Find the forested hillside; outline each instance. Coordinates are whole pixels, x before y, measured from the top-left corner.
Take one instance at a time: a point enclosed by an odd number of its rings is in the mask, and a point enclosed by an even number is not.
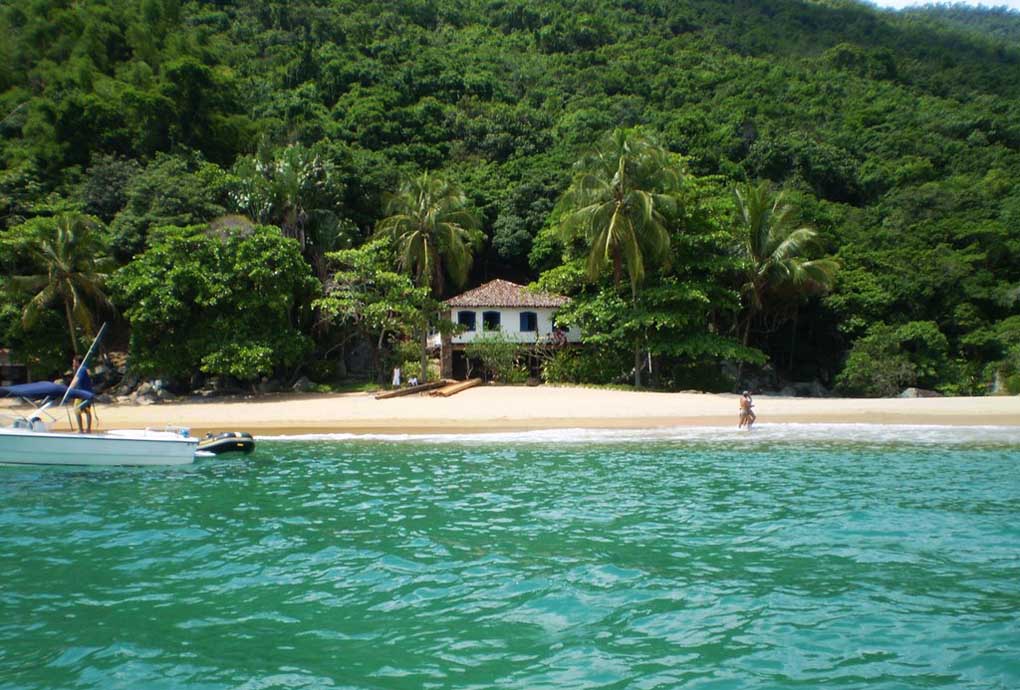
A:
[[[368,242],[386,212],[387,197],[421,172],[432,171],[464,192],[481,231],[467,285],[499,277],[561,289],[574,297],[571,315],[599,347],[559,356],[548,374],[555,379],[610,382],[627,379],[637,347],[652,364],[652,382],[663,387],[730,387],[752,373],[762,381],[816,381],[852,394],[885,394],[913,384],[958,393],[984,393],[997,383],[1020,393],[1020,58],[1013,14],[1008,29],[990,30],[987,11],[943,10],[952,23],[924,13],[895,14],[840,0],[625,0],[296,0],[292,1],[40,0],[0,3],[0,221],[3,233],[0,345],[52,369],[67,356],[69,327],[83,337],[104,307],[89,287],[77,302],[28,279],[47,270],[38,244],[72,226],[96,239],[90,254],[110,259],[87,270],[111,301],[140,372],[184,377],[189,368],[250,379],[303,371],[326,383],[337,377],[334,361],[360,339],[378,345],[373,362],[403,361],[421,323],[398,309],[414,286],[399,286],[397,248]],[[570,234],[566,200],[579,161],[614,129],[638,132],[680,158],[679,209],[667,218],[671,255],[645,271],[638,291],[608,268],[584,276],[585,237]],[[748,302],[751,258],[742,253],[734,185],[770,180],[802,224],[818,231],[811,259],[832,259],[832,283],[764,286],[762,304]],[[373,286],[372,300],[315,300],[356,283]],[[250,277],[251,290],[216,303],[232,269]],[[284,281],[252,276],[253,263],[303,273]],[[235,316],[237,308],[273,313],[265,322]],[[210,321],[228,314],[232,327],[210,335]],[[169,332],[181,346],[171,353],[161,335]]]
[[[928,4],[928,5],[909,7],[901,11],[901,15],[914,19],[931,20],[951,28],[968,30],[993,39],[1007,42],[1014,46],[1020,43],[1020,12],[990,2],[988,6],[971,6],[961,3]]]

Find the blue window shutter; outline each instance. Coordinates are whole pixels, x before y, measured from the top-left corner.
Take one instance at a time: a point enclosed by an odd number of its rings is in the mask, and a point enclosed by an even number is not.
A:
[[[500,312],[496,311],[485,311],[483,314],[483,330],[500,330]]]
[[[520,312],[520,332],[533,332],[537,330],[537,314],[534,312]]]

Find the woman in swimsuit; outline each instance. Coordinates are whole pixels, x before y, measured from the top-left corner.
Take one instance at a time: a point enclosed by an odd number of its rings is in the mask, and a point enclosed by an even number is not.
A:
[[[746,426],[749,430],[755,421],[756,416],[752,409],[754,405],[749,391],[745,390],[740,399],[740,408],[738,428]]]

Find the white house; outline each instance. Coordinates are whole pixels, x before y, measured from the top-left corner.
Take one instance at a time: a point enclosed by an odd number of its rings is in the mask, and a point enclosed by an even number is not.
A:
[[[443,302],[449,310],[447,318],[463,327],[462,332],[433,341],[437,345],[441,345],[442,376],[450,378],[463,378],[467,369],[463,353],[465,345],[481,335],[498,331],[506,339],[523,343],[558,342],[565,345],[580,343],[581,335],[578,329],[554,324],[556,311],[570,301],[567,297],[527,289],[523,286],[509,281],[496,279]]]

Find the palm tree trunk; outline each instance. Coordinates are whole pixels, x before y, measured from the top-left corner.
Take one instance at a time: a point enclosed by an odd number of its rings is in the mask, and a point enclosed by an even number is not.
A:
[[[428,365],[428,322],[426,321],[423,327],[422,336],[421,374],[420,376],[419,383],[427,383]]]
[[[65,305],[65,313],[68,324],[69,334],[72,344],[73,353],[76,357],[79,353],[79,350],[70,305],[65,299],[64,307]]]
[[[634,358],[635,365],[634,372],[634,384],[635,388],[642,388],[641,371],[642,366],[641,349],[641,330],[635,335]],[[632,308],[636,308],[636,298],[637,290],[636,286],[632,281]]]
[[[634,382],[635,388],[642,388],[641,371],[642,364],[641,351],[641,344],[640,335],[635,337],[634,361],[635,365],[634,374]]]
[[[385,381],[385,378],[381,369],[382,353],[382,348],[384,343],[386,331],[385,328],[381,330],[371,357],[371,364],[375,379],[381,383]]]

